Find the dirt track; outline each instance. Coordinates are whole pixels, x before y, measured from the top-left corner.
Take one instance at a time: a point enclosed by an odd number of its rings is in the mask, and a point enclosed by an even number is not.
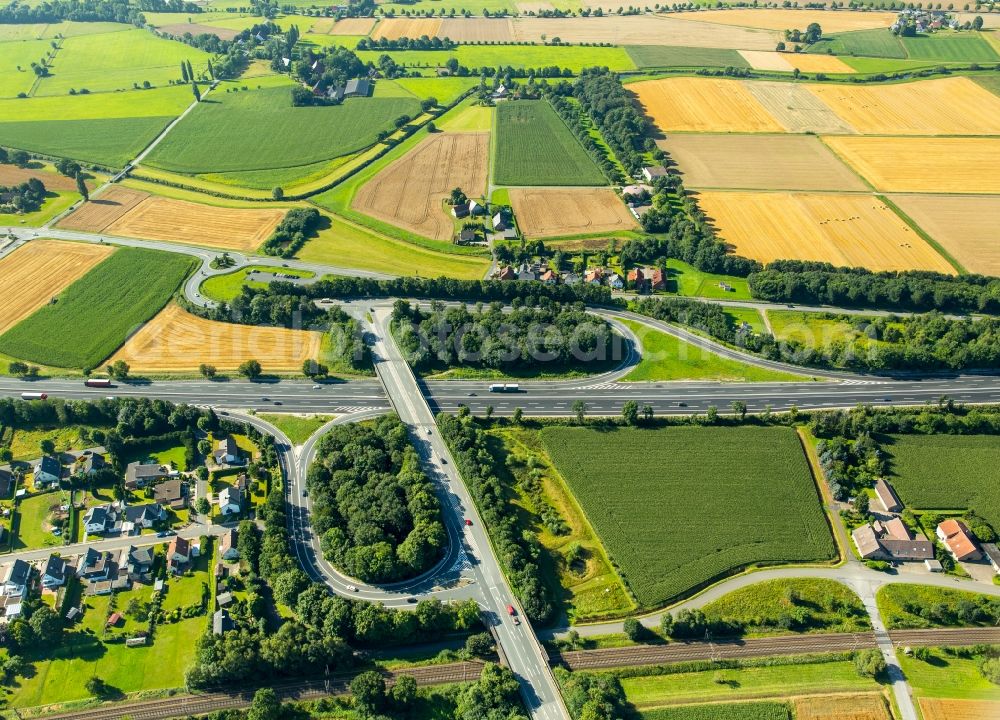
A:
[[[426,138],[412,151],[382,170],[358,191],[352,203],[353,209],[409,230],[422,236],[444,241],[452,239],[454,225],[443,202],[453,188],[459,187],[470,197],[479,197],[486,189],[489,146],[489,133],[435,133]]]

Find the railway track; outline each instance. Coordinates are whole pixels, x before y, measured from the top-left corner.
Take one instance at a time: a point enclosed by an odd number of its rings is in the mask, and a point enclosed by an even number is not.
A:
[[[951,646],[985,644],[1000,645],[1000,627],[987,627],[985,628],[947,628],[916,630],[896,630],[889,633],[891,640],[898,645]]]
[[[255,691],[247,690],[239,693],[207,693],[195,695],[177,695],[165,698],[75,711],[43,716],[48,720],[165,720],[172,718],[203,714],[218,710],[246,708],[251,702]],[[391,684],[401,675],[413,676],[419,686],[447,684],[473,681],[479,677],[483,664],[477,661],[471,661],[413,668],[403,671],[383,671],[387,684]],[[317,699],[346,692],[352,679],[358,673],[338,673],[325,678],[300,682],[279,683],[271,686],[282,700],[288,701]]]

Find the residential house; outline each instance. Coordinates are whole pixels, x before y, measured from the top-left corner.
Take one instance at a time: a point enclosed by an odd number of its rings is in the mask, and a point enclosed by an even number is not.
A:
[[[984,555],[996,573],[1000,573],[1000,547],[995,543],[982,543],[981,548]]]
[[[23,607],[22,602],[22,596],[16,595],[4,595],[0,597],[0,623],[6,624],[21,616]]]
[[[230,562],[239,559],[238,540],[238,534],[236,528],[231,528],[220,537],[219,544],[219,557],[224,560]]]
[[[233,596],[231,592],[224,592],[219,594],[216,598],[217,603],[220,608],[225,608],[232,604],[234,600]]]
[[[550,268],[546,268],[541,274],[538,278],[538,280],[545,284],[549,285],[553,285],[557,283],[558,279],[558,275]]]
[[[239,490],[228,485],[220,491],[217,496],[220,515],[238,515],[242,510],[242,498]]]
[[[161,483],[155,486],[153,492],[153,498],[156,503],[162,506],[177,510],[187,507],[187,497],[184,490],[184,485],[179,478],[174,478]]]
[[[148,503],[139,505],[127,506],[124,510],[124,516],[120,531],[126,534],[140,534],[142,529],[148,529],[165,519],[166,513],[162,505],[155,503]]]
[[[112,503],[90,507],[83,520],[86,535],[99,535],[119,533],[122,529],[121,514],[117,505]]]
[[[668,175],[667,170],[662,166],[649,166],[642,168],[642,177],[648,182],[652,182],[658,178],[665,177]]]
[[[537,274],[534,268],[525,263],[523,263],[517,271],[517,279],[520,281],[533,281],[537,280]]]
[[[11,496],[15,483],[15,477],[11,470],[4,468],[0,468],[0,499],[5,499]]]
[[[654,291],[665,291],[667,288],[667,274],[662,268],[645,268],[643,272],[644,277],[648,285],[648,289]]]
[[[230,435],[224,439],[219,441],[213,457],[218,465],[227,464],[236,464],[241,462],[241,453],[235,441]]]
[[[584,274],[584,283],[589,284],[598,285],[602,284],[605,272],[604,268],[595,268],[587,270]]]
[[[475,200],[470,199],[468,203],[468,210],[470,215],[475,216],[479,216],[487,214],[487,210],[484,205]]]
[[[16,559],[10,565],[6,566],[3,577],[3,583],[0,589],[3,595],[23,597],[26,593],[31,574],[31,566],[25,561],[21,559]]]
[[[622,187],[622,194],[627,203],[631,204],[639,201],[639,199],[652,195],[654,189],[650,186],[645,184],[633,184]]]
[[[852,538],[862,559],[901,561],[922,561],[934,558],[934,547],[932,542],[922,537],[914,537],[898,517],[884,523],[877,521],[856,528],[852,533]]]
[[[570,272],[566,274],[563,278],[563,283],[566,285],[571,286],[580,284],[582,282],[582,278],[579,274]]]
[[[77,567],[77,576],[89,583],[108,582],[108,592],[110,592],[110,580],[117,572],[111,552],[101,552],[89,547],[86,552],[80,557]]]
[[[102,469],[107,466],[107,461],[103,454],[88,452],[79,457],[77,463],[77,472],[87,476],[92,476]]]
[[[463,228],[460,232],[458,238],[459,244],[470,244],[476,242],[478,238],[475,228]]]
[[[34,485],[37,487],[54,485],[60,482],[62,475],[62,466],[57,458],[50,456],[44,456],[33,466]]]
[[[228,611],[223,608],[215,612],[213,616],[213,634],[220,635],[232,630],[235,629],[235,624],[232,620]]]
[[[504,281],[511,281],[517,279],[517,273],[512,266],[504,266],[500,271],[498,275],[498,279]]]
[[[175,573],[181,573],[191,558],[190,541],[175,535],[168,546],[167,555],[167,563],[170,570]]]
[[[53,589],[64,585],[69,576],[70,566],[66,560],[57,555],[53,554],[49,556],[41,575],[41,585],[47,589]]]
[[[623,290],[626,284],[620,274],[614,273],[610,273],[607,277],[607,285],[614,290]]]
[[[882,478],[879,478],[876,482],[874,487],[875,493],[880,503],[886,512],[893,513],[901,511],[903,507],[891,485]]]
[[[145,580],[148,576],[152,568],[154,558],[152,549],[149,547],[138,548],[134,546],[130,546],[121,550],[118,561],[119,573],[123,572],[132,579],[137,580]]]
[[[642,292],[646,291],[646,279],[642,269],[638,268],[633,269],[628,271],[626,275],[626,282],[638,292]]]
[[[155,464],[146,464],[134,462],[127,465],[126,470],[125,487],[130,490],[133,490],[151,485],[166,479],[173,475],[173,471],[167,466]]]
[[[509,223],[503,212],[498,212],[492,216],[492,224],[494,231],[500,232],[508,229]]]
[[[951,518],[939,524],[936,530],[936,535],[957,561],[978,561],[983,557],[975,538],[962,521]]]

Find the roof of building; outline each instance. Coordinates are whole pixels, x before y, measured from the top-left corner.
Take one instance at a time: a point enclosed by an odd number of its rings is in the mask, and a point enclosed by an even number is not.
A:
[[[915,539],[909,540],[902,540],[886,537],[881,540],[881,543],[887,553],[896,559],[903,560],[924,560],[934,558],[934,546],[932,542],[928,540]]]
[[[981,546],[982,551],[993,565],[1000,567],[1000,547],[995,543],[982,543]]]
[[[228,612],[224,609],[220,609],[213,614],[213,630],[214,634],[221,634],[227,631],[234,629],[235,626]]]
[[[135,505],[126,507],[124,513],[126,521],[134,523],[139,522],[154,522],[160,518],[162,510],[158,504],[152,503],[145,503],[147,504]]]
[[[158,502],[171,502],[183,498],[182,483],[179,477],[159,484],[154,487],[153,494],[154,500]]]
[[[57,555],[53,554],[48,557],[44,571],[44,575],[61,581],[65,580],[67,568],[67,560]]]
[[[111,505],[98,505],[90,507],[84,519],[84,525],[91,525],[98,524],[102,526],[106,526],[111,512]]]
[[[939,523],[938,532],[942,534],[944,542],[957,557],[962,558],[978,551],[976,542],[970,531],[961,521],[951,518]]]
[[[179,554],[189,558],[190,555],[190,544],[188,540],[179,536],[174,536],[168,547],[168,557],[175,554]]]
[[[54,457],[47,455],[40,458],[40,459],[35,466],[35,472],[39,472],[39,471],[60,477],[62,472],[62,467],[59,461]]]
[[[220,537],[219,546],[219,551],[220,555],[224,555],[232,549],[237,547],[238,537],[237,531],[235,528],[231,528]]]
[[[894,517],[883,524],[889,539],[909,541],[908,540],[912,539],[912,534],[899,517]]]
[[[880,477],[876,482],[874,488],[875,492],[886,511],[891,512],[898,509],[903,506],[891,485]]]
[[[367,96],[369,93],[371,85],[370,80],[366,78],[360,78],[358,79],[352,79],[347,81],[344,93],[346,95],[358,95]]]
[[[7,567],[4,577],[4,582],[8,584],[17,585],[26,585],[30,577],[31,568],[29,564],[21,559],[16,559],[12,564]]]
[[[239,491],[237,489],[230,486],[225,486],[218,494],[218,500],[220,505],[241,505],[241,499]]]
[[[873,553],[879,552],[881,548],[878,538],[874,529],[870,524],[866,524],[857,528],[851,533],[859,553],[862,557],[866,557]]]
[[[126,468],[126,482],[140,480],[148,480],[168,476],[170,471],[164,466],[157,464],[147,464],[136,462],[128,464]]]
[[[644,173],[650,177],[662,177],[667,175],[667,170],[662,166],[648,166],[643,168]]]

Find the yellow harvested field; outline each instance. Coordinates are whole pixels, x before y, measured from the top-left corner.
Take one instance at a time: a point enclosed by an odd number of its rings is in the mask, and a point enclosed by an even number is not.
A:
[[[489,133],[436,133],[427,137],[413,150],[386,167],[359,189],[352,202],[353,209],[423,236],[445,241],[452,240],[454,233],[454,223],[444,202],[453,188],[459,187],[470,197],[480,197],[486,190],[489,149]]]
[[[946,699],[920,697],[919,704],[924,720],[994,720],[1000,716],[1000,701],[975,700]]]
[[[0,335],[48,303],[64,289],[112,254],[116,248],[105,245],[42,239],[30,241],[0,260],[0,321]]]
[[[827,133],[831,134],[854,133],[853,129],[845,123],[828,107],[802,85],[795,83],[768,81],[744,82],[745,89],[788,131],[795,133],[809,132],[818,134]]]
[[[611,188],[513,188],[508,191],[519,229],[526,237],[537,238],[629,230],[635,228],[637,224],[630,211]]]
[[[839,84],[806,85],[808,89],[824,102],[841,118],[861,134],[908,135],[989,135],[1000,134],[1000,98],[966,77],[956,77],[927,80],[910,83],[868,86]]]
[[[653,15],[551,18],[518,17],[513,20],[514,40],[521,42],[542,42],[542,34],[550,39],[556,37],[567,43],[609,43],[619,45],[677,45],[687,47],[772,50],[781,37],[776,31],[723,26],[702,22],[679,20],[675,16]]]
[[[918,138],[896,137],[841,137],[824,137],[824,142],[880,191],[897,192],[988,194],[1000,193],[1000,138]]]
[[[698,195],[699,206],[713,222],[721,238],[739,254],[765,263],[780,259],[828,262],[838,266],[863,267],[873,270],[929,270],[952,274],[956,273],[952,266],[887,206],[873,197],[859,194],[833,194],[774,192],[770,193],[705,191]]]
[[[748,50],[740,50],[739,52],[750,65],[753,69],[786,72],[791,72],[794,68],[785,58],[785,54],[774,51]]]
[[[470,43],[509,42],[514,40],[514,32],[511,18],[447,18],[442,20],[439,35],[457,42]]]
[[[679,77],[641,82],[629,85],[628,89],[634,92],[642,108],[660,130],[667,132],[781,132],[785,130],[740,81],[710,78]]]
[[[804,135],[738,135],[674,134],[665,140],[658,141],[658,145],[666,151],[676,163],[686,187],[773,190],[817,190],[866,191],[868,186],[816,137]]]
[[[790,65],[805,73],[849,74],[857,72],[838,57],[821,54],[794,53],[783,53],[782,55]]]
[[[375,24],[375,18],[344,18],[335,22],[327,34],[334,35],[368,35],[371,31]]]
[[[432,37],[438,36],[442,21],[434,18],[389,18],[380,20],[372,33],[372,38],[377,39],[385,38],[391,40],[403,38],[417,39],[425,35]]]
[[[175,305],[169,305],[131,337],[107,362],[123,360],[135,371],[143,373],[166,373],[195,372],[202,363],[214,365],[221,371],[235,371],[244,360],[255,359],[259,361],[265,373],[274,372],[300,371],[304,360],[320,358],[322,334],[318,332],[246,325],[205,320],[187,312]]]
[[[786,29],[794,29],[805,30],[810,23],[815,22],[819,24],[825,34],[876,28],[888,28],[896,18],[895,13],[871,12],[777,9],[765,9],[729,9],[680,13],[670,16],[680,19],[720,24],[782,31]]]
[[[793,700],[796,720],[892,720],[885,698],[877,693],[867,693],[863,694],[846,694],[798,697]]]
[[[149,197],[148,193],[121,186],[116,184],[109,187],[98,196],[91,199],[74,212],[60,221],[57,226],[65,229],[98,232],[105,230],[109,225]]]
[[[892,201],[963,266],[970,272],[1000,277],[1000,240],[996,231],[1000,226],[1000,196],[905,194],[888,196]]]
[[[270,235],[285,215],[285,210],[278,208],[226,208],[155,196],[150,196],[105,227],[106,232],[124,236],[206,246],[239,251],[254,251]]]

